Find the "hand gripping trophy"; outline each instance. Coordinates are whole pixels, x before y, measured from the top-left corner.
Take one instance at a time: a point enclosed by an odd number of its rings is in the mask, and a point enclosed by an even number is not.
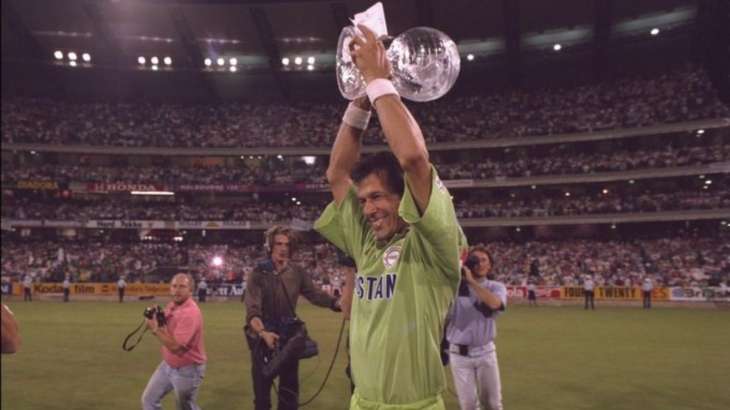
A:
[[[453,40],[441,31],[426,27],[416,27],[408,30],[393,39],[387,50],[387,57],[392,67],[392,83],[403,98],[418,102],[426,102],[435,100],[446,94],[455,83],[460,71],[460,58],[457,47]],[[366,11],[355,15],[352,26],[348,26],[342,29],[338,40],[336,62],[336,74],[339,90],[346,99],[353,100],[366,94],[366,85],[350,54],[351,40],[356,36],[361,35],[356,25],[364,25],[375,33],[379,40],[389,40],[382,3],[378,2]]]

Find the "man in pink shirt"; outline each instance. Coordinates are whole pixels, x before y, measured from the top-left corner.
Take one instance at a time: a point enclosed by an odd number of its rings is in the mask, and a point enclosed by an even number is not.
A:
[[[177,409],[194,410],[201,409],[196,403],[197,392],[204,376],[207,359],[204,346],[202,314],[198,306],[191,297],[195,283],[190,275],[179,273],[174,276],[171,282],[171,292],[173,299],[164,309],[166,324],[160,326],[155,317],[147,320],[147,326],[161,343],[162,361],[148,382],[141,399],[143,410],[161,409],[161,399],[173,389],[176,397]]]

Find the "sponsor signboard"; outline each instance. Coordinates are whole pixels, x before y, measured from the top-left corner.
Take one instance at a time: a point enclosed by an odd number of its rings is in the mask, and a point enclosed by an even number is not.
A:
[[[72,283],[70,287],[70,294],[74,295],[84,295],[107,296],[117,295],[117,287],[116,283],[89,283]],[[125,296],[170,296],[170,286],[166,283],[128,283],[125,292]],[[36,294],[63,294],[63,288],[61,283],[33,283],[32,292]],[[13,295],[22,295],[22,285],[17,282],[12,288]]]
[[[638,287],[596,287],[594,290],[594,299],[617,300],[641,300],[642,296],[641,289]],[[563,287],[561,290],[561,299],[572,299],[583,298],[584,296],[582,287]],[[653,300],[669,300],[669,292],[668,288],[654,288],[652,295]]]
[[[670,300],[675,301],[698,302],[707,301],[730,302],[730,288],[726,287],[672,287],[670,290]]]
[[[58,190],[59,188],[57,181],[47,180],[21,180],[17,182],[16,187],[17,189],[34,190]]]
[[[127,182],[115,182],[111,183],[101,182],[89,183],[86,186],[86,192],[93,193],[123,192],[138,191],[167,191],[168,189],[162,184],[131,183]]]
[[[538,286],[535,290],[537,298],[542,299],[548,298],[553,299],[557,299],[561,298],[561,287]],[[528,290],[526,286],[507,286],[508,298],[526,299],[528,295]]]

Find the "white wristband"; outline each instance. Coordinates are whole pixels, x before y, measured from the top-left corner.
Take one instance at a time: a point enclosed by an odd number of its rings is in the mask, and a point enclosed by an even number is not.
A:
[[[391,81],[383,78],[379,78],[373,80],[367,85],[366,92],[371,103],[374,105],[376,100],[382,96],[392,94],[399,95],[397,91]]]
[[[365,130],[369,123],[371,116],[371,111],[367,111],[360,108],[355,105],[354,102],[350,102],[343,116],[342,121],[349,126],[353,128],[361,130]]]

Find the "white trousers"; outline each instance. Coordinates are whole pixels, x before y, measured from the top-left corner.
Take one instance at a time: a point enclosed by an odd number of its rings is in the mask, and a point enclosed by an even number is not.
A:
[[[486,410],[502,410],[501,384],[496,349],[487,353],[473,357],[462,356],[454,353],[450,353],[450,366],[461,410],[475,410],[479,408]]]

